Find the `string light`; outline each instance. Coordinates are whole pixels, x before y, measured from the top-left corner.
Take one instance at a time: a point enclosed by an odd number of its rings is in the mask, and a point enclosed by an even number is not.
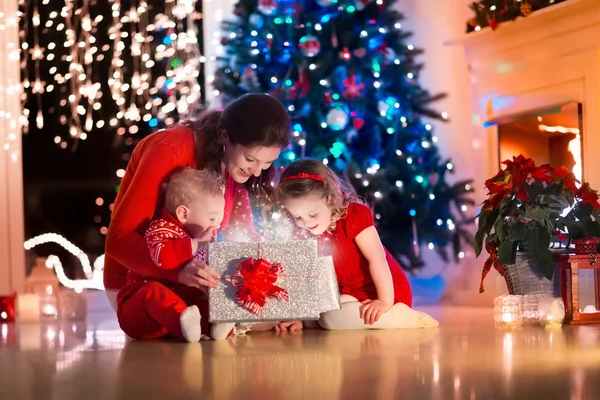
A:
[[[20,103],[13,101],[21,93],[20,73],[23,67],[19,70],[19,47],[18,38],[20,34],[18,27],[18,19],[19,15],[16,4],[6,5],[0,14],[0,27],[2,30],[2,34],[6,36],[6,41],[5,46],[2,52],[4,67],[5,71],[0,78],[0,123],[3,127],[0,137],[0,142],[2,147],[8,154],[8,159],[11,164],[15,164],[20,161],[20,129],[24,119],[21,114]],[[28,53],[24,48],[22,53]]]

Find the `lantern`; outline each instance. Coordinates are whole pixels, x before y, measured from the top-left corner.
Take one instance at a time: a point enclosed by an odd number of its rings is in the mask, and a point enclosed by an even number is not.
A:
[[[5,296],[0,296],[0,323],[9,322],[13,322],[15,319],[15,294],[11,295]]]
[[[560,266],[561,280],[561,293],[566,313],[565,323],[570,324],[585,324],[600,323],[600,264],[598,261],[598,256],[595,252],[587,254],[565,254],[557,255],[557,259]]]
[[[26,279],[26,292],[37,294],[39,297],[41,316],[48,319],[56,319],[58,316],[58,301],[57,297],[59,286],[59,281],[53,270],[46,266],[46,259],[41,257],[37,257],[35,266],[33,268],[31,273]]]

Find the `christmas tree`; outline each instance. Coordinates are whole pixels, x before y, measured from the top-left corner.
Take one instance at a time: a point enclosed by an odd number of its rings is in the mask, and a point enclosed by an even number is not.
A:
[[[411,34],[403,30],[401,23],[403,16],[393,8],[394,0],[241,0],[235,6],[235,18],[224,23],[223,54],[219,59],[214,84],[223,105],[246,92],[272,93],[281,100],[291,114],[295,140],[290,147],[282,152],[283,165],[301,157],[308,156],[321,160],[349,180],[373,210],[378,230],[385,245],[408,269],[420,266],[420,246],[424,244],[448,258],[447,249],[450,244],[456,259],[465,255],[460,251],[463,242],[471,240],[465,211],[472,202],[467,195],[471,190],[469,182],[448,183],[447,176],[454,166],[439,154],[431,125],[423,122],[421,117],[447,119],[447,115],[432,110],[428,105],[444,95],[431,95],[417,83],[421,67],[414,58],[422,52],[406,42]]]

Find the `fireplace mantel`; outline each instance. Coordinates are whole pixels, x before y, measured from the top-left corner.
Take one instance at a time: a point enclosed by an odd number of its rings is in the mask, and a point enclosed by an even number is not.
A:
[[[499,164],[498,153],[498,130],[496,126],[484,127],[485,122],[505,116],[547,108],[573,101],[581,103],[583,107],[582,133],[583,177],[594,188],[600,188],[600,80],[600,0],[569,0],[533,13],[528,17],[500,24],[496,31],[486,28],[446,43],[447,46],[463,46],[471,78],[472,110],[472,143],[474,158],[473,177],[476,183],[476,196],[478,201],[482,201],[485,195],[483,181],[497,172]],[[474,262],[473,270],[465,272],[465,278],[470,280],[461,296],[463,303],[489,304],[490,297],[506,290],[501,278],[497,279],[495,286],[491,278],[486,285],[486,296],[471,297],[480,277],[480,269],[484,261],[482,256],[481,262]]]

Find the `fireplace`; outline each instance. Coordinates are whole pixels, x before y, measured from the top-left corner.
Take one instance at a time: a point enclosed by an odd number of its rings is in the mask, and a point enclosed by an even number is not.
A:
[[[471,116],[473,127],[470,138],[473,152],[473,178],[476,183],[476,200],[480,203],[485,197],[484,181],[497,172],[501,162],[515,154],[523,153],[533,158],[537,164],[549,163],[568,166],[578,177],[590,182],[592,187],[600,186],[600,107],[600,33],[600,0],[570,0],[543,9],[512,22],[503,23],[496,31],[486,28],[445,44],[463,47],[471,79]],[[470,259],[461,274],[461,288],[452,293],[451,298],[456,304],[489,305],[495,295],[506,293],[506,284],[498,274],[490,274],[490,281],[483,296],[476,293],[484,259]]]
[[[550,164],[557,167],[566,166],[580,181],[583,175],[582,150],[582,104],[575,102],[568,103],[548,108],[527,111],[523,113],[504,116],[487,122],[483,125],[488,126],[496,125],[498,133],[498,161],[504,161],[520,154],[533,159],[537,165]]]

